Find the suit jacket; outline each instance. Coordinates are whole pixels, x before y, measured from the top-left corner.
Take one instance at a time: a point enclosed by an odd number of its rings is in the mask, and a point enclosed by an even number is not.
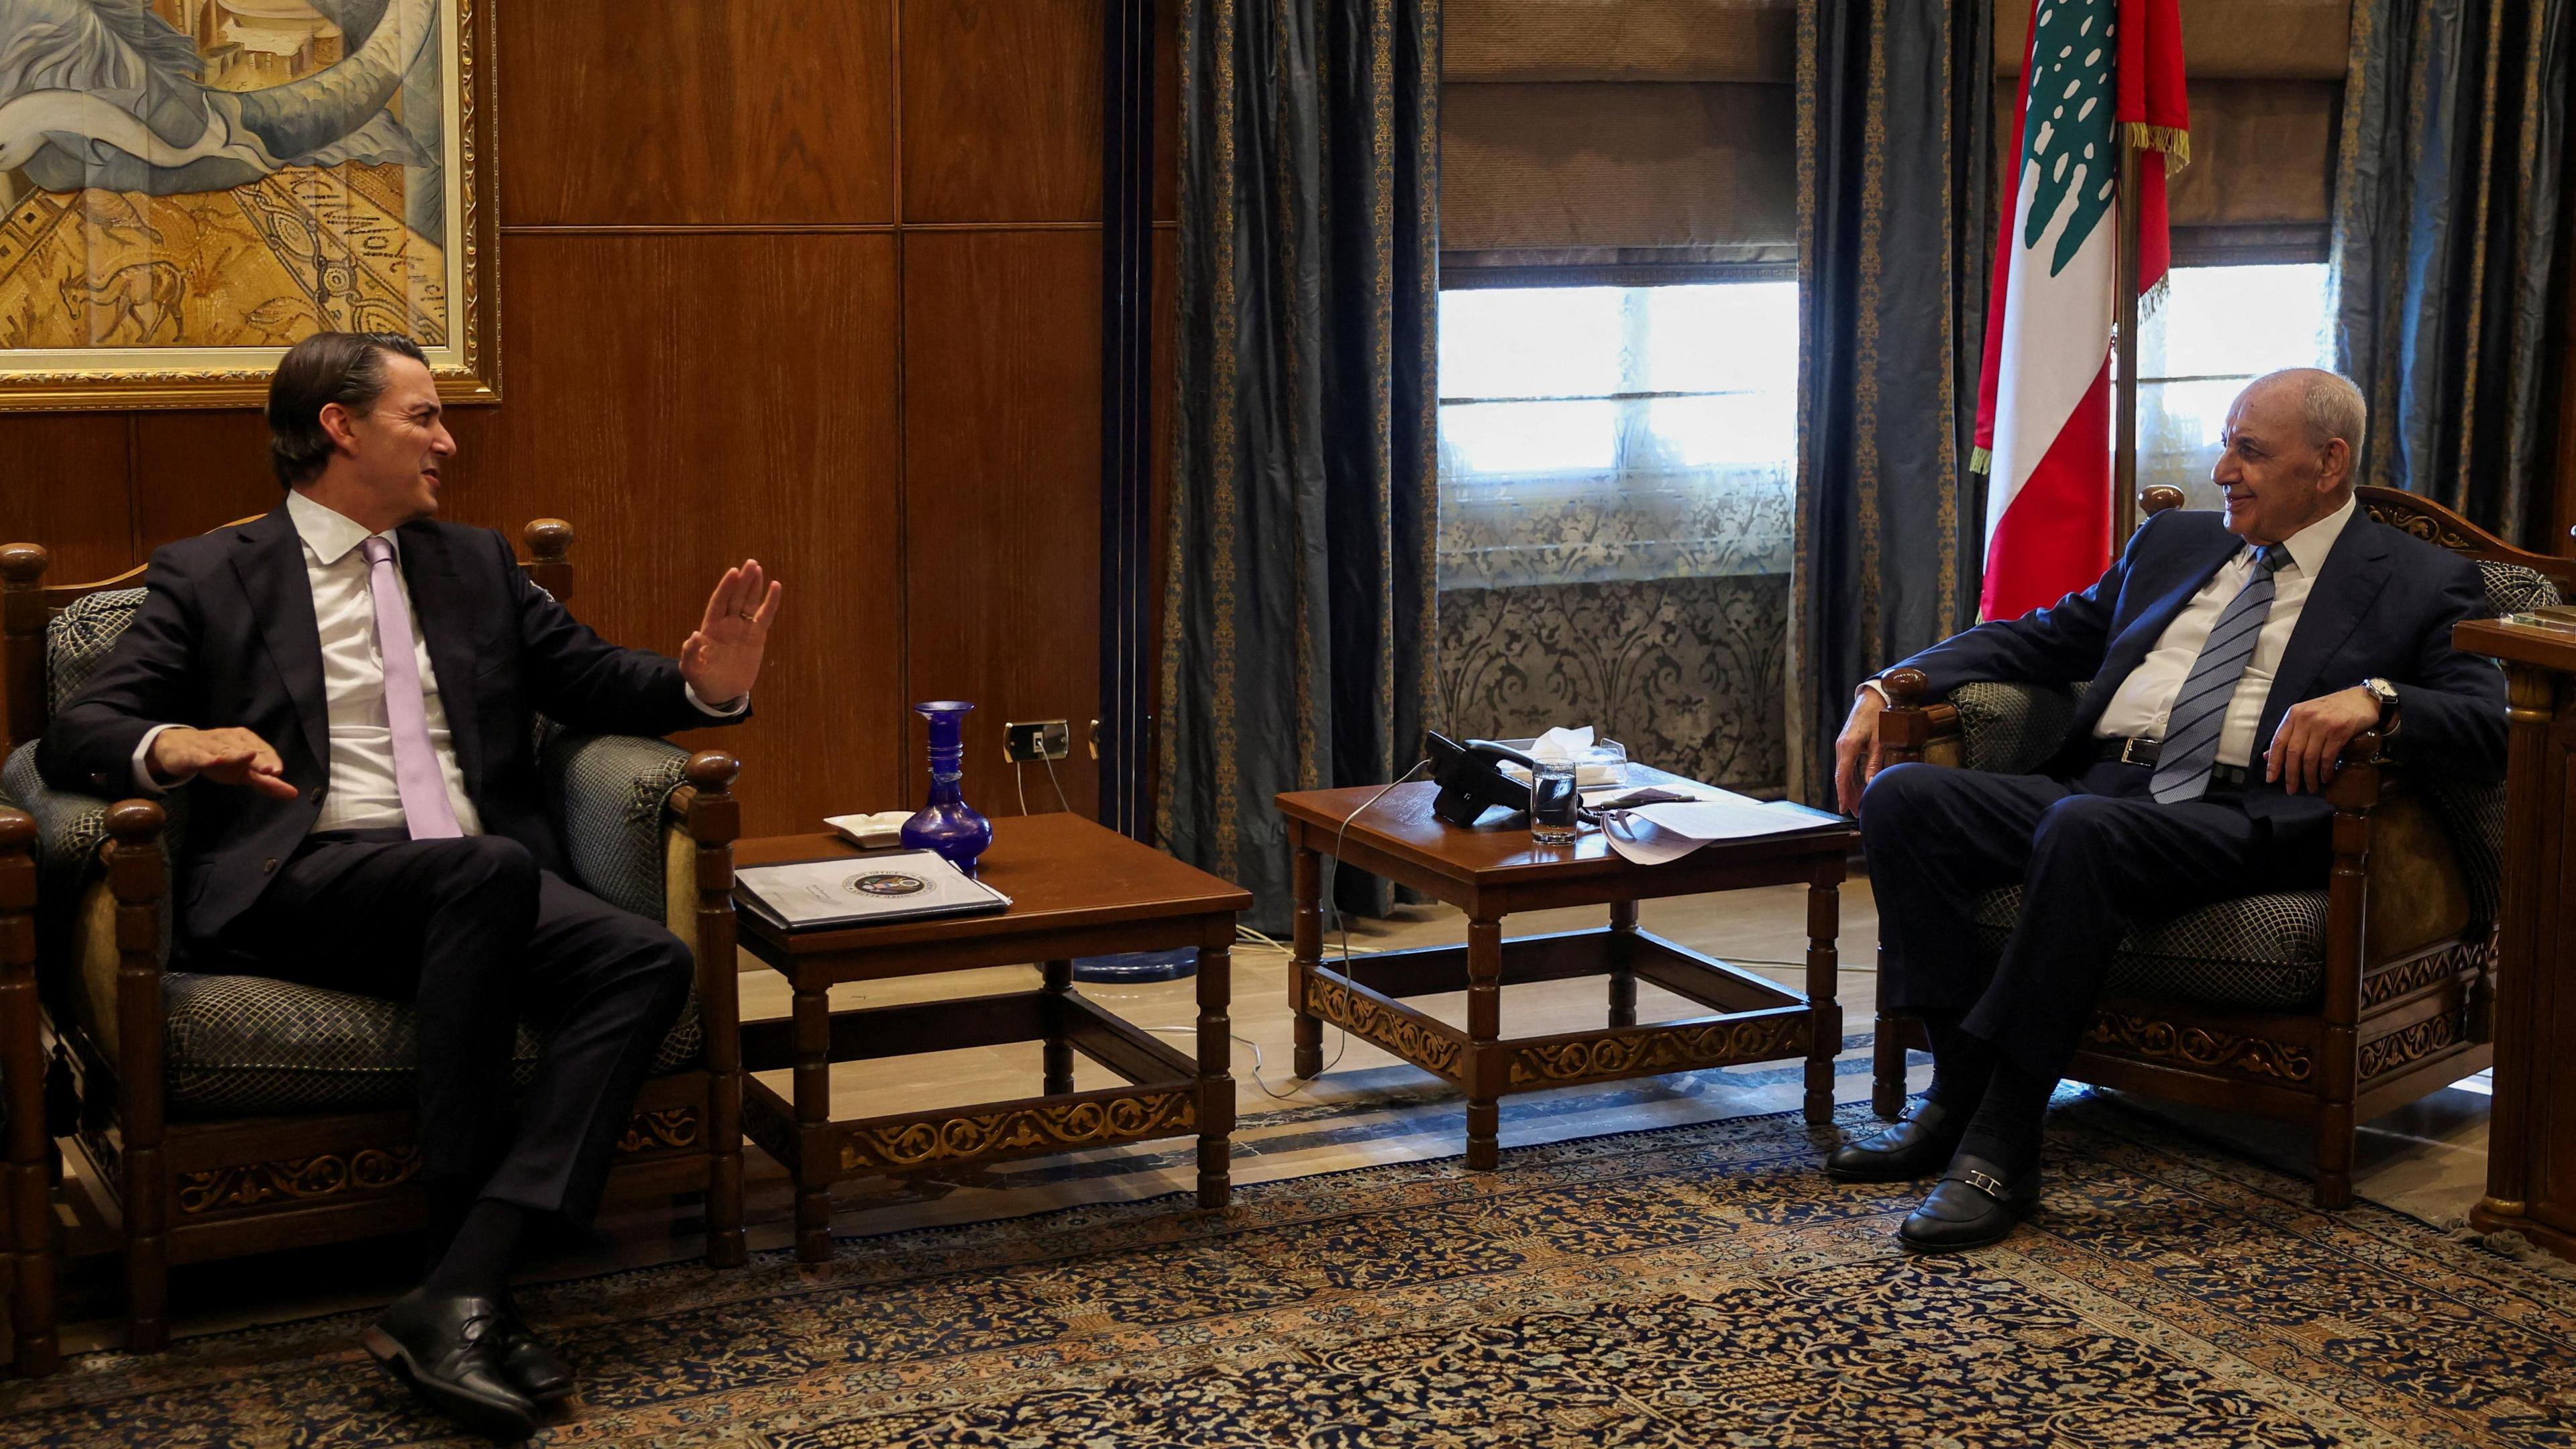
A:
[[[154,553],[145,579],[146,599],[104,663],[54,718],[38,747],[38,771],[55,788],[118,798],[134,793],[132,758],[145,734],[158,724],[249,728],[276,748],[299,798],[278,801],[248,788],[191,784],[183,852],[174,864],[181,925],[193,937],[212,937],[250,905],[314,826],[329,779],[329,742],[320,640],[302,542],[285,507],[247,524],[167,545]],[[575,731],[660,734],[721,722],[689,702],[676,660],[608,644],[527,579],[506,539],[489,530],[424,521],[397,530],[401,565],[432,662],[465,786],[488,832],[518,840],[547,868],[565,872],[561,847],[539,797],[534,718],[539,713]]]
[[[2322,798],[2261,781],[2261,757],[2290,706],[2383,676],[2399,688],[2399,727],[2388,743],[2389,756],[2488,780],[2503,779],[2507,750],[2506,682],[2495,664],[2452,647],[2453,625],[2492,613],[2477,567],[2467,559],[2356,513],[2337,539],[2306,599],[2259,718],[2253,774],[2244,796],[2248,813],[2301,824],[2331,811]],[[2089,763],[2093,728],[2120,684],[2148,655],[2166,628],[2241,544],[2218,512],[2173,510],[2151,517],[2097,585],[2019,618],[1985,623],[1923,651],[1898,666],[1921,669],[1936,696],[1972,680],[2057,684],[2090,680],[2067,735],[2045,769],[2071,775]]]

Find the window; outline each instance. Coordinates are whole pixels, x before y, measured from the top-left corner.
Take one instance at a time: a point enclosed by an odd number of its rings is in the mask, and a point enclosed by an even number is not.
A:
[[[2139,331],[2139,485],[2170,484],[2184,489],[2187,508],[2216,508],[2223,505],[2209,474],[2218,457],[2227,408],[2252,377],[2280,368],[2334,366],[2327,266],[2316,263],[2175,268],[2169,274],[2171,291]]]
[[[1487,587],[1788,572],[1794,487],[1798,317],[1794,281],[1695,285],[1464,289],[1440,295],[1441,587]]]

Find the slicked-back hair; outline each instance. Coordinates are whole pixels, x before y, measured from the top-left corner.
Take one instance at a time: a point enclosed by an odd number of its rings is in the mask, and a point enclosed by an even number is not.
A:
[[[323,407],[336,402],[355,414],[367,414],[389,385],[386,355],[401,355],[426,364],[424,352],[412,338],[396,333],[321,332],[308,336],[289,349],[273,375],[265,412],[272,434],[272,467],[285,489],[320,475],[336,446],[319,419]]]

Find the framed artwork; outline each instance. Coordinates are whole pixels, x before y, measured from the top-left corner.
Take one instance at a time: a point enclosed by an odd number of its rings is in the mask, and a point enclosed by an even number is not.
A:
[[[446,398],[497,401],[496,305],[489,272],[497,243],[489,95],[490,0],[0,0],[0,411],[259,405],[275,362],[293,342],[321,330],[402,331],[423,345]]]

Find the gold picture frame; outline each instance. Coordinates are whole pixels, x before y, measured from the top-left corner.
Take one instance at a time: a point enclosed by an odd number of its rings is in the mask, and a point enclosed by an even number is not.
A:
[[[316,330],[401,330],[422,342],[443,398],[465,404],[500,400],[492,0],[12,0],[0,10],[0,412],[258,406],[285,347]]]

